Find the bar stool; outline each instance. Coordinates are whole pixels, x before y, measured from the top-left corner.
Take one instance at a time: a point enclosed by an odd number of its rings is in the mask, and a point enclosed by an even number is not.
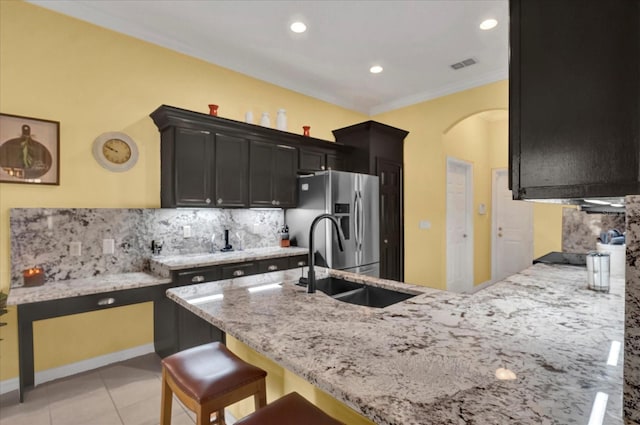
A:
[[[214,424],[225,425],[223,408],[253,395],[256,410],[266,405],[266,372],[240,359],[219,342],[214,342],[178,352],[162,360],[162,396],[160,425],[170,425],[173,393],[186,407],[195,412],[197,425],[209,425],[211,413],[216,413]]]
[[[341,425],[345,424],[332,418],[297,393],[295,392],[286,395],[236,422],[235,425]]]

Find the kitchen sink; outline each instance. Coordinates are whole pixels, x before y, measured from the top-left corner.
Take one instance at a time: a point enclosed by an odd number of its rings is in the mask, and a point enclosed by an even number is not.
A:
[[[337,300],[348,303],[379,308],[383,308],[388,306],[406,300],[416,295],[410,294],[384,288],[370,286],[333,277],[327,277],[316,281],[316,289],[323,292],[328,295]]]
[[[378,287],[368,286],[364,286],[361,288],[339,294],[333,296],[334,299],[348,303],[379,308],[383,308],[396,303],[406,300],[415,296],[415,294],[409,294],[393,290]]]
[[[357,289],[363,288],[363,284],[353,282],[333,277],[327,277],[316,281],[316,289],[323,292],[328,295],[332,296]]]

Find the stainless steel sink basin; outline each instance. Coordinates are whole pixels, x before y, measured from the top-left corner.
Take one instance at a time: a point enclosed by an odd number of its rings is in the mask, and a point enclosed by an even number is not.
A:
[[[355,290],[356,289],[363,288],[363,284],[353,282],[333,277],[327,277],[316,281],[316,289],[323,292],[328,295],[332,296],[349,291]]]
[[[323,292],[337,300],[348,303],[379,308],[383,308],[410,298],[416,295],[378,287],[370,286],[341,279],[334,277],[327,277],[316,281],[316,289]]]
[[[353,304],[381,308],[406,300],[415,296],[414,294],[409,294],[384,288],[369,286],[364,286],[361,288],[339,294],[333,296],[334,299]]]

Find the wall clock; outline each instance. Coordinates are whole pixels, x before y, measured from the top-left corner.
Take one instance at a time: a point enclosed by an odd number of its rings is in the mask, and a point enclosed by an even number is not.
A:
[[[110,171],[117,172],[122,172],[131,169],[136,163],[138,159],[138,149],[134,140],[127,135],[121,132],[108,132],[102,134],[96,138],[93,144],[93,154],[96,160],[101,166]]]

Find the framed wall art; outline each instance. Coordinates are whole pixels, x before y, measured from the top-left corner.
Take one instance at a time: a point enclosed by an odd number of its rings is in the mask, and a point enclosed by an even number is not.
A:
[[[28,117],[0,113],[0,183],[21,183],[59,185],[59,164],[60,160],[59,153],[59,122]]]

